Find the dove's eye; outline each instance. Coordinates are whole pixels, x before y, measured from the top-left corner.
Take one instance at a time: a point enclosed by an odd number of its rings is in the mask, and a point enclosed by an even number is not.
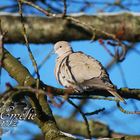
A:
[[[59,47],[62,48],[62,46]]]

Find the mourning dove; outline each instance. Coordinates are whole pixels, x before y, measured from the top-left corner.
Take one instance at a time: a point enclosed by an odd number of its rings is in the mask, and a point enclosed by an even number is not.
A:
[[[88,91],[95,89],[101,89],[109,91],[110,93],[116,97],[121,101],[125,102],[123,98],[117,93],[116,89],[112,83],[109,78],[109,76],[106,71],[102,65],[102,64],[92,57],[83,53],[84,52],[74,52],[71,47],[69,43],[65,41],[58,41],[54,46],[54,50],[55,52],[58,56],[56,62],[55,71],[55,75],[58,82],[62,85],[67,88],[72,88],[77,91],[81,92]]]

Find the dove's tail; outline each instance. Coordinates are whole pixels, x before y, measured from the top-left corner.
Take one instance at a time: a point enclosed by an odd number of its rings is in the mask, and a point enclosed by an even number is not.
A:
[[[108,89],[108,90],[113,96],[117,97],[120,101],[125,103],[126,105],[126,101],[115,91],[111,89]]]

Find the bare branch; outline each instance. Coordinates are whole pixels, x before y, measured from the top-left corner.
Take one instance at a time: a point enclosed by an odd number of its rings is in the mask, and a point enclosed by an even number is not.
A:
[[[20,2],[31,6],[43,13],[47,16],[54,16],[56,14],[53,14],[44,9],[30,1],[24,0],[19,0]]]
[[[24,23],[26,27],[27,32],[28,40],[31,43],[42,43],[55,42],[59,40],[65,40],[69,41],[74,40],[90,40],[93,36],[93,31],[91,30],[85,30],[85,28],[77,26],[73,24],[66,18],[53,18],[49,18],[34,16],[25,16],[24,18],[25,22]],[[125,34],[123,36],[123,40],[131,41],[133,42],[140,41],[139,26],[138,21],[140,20],[140,16],[132,13],[119,13],[117,14],[100,14],[88,16],[89,15],[80,15],[74,16],[74,19],[76,19],[87,25],[92,25],[95,29],[99,29],[101,31],[107,32],[110,34],[116,35],[119,30],[120,30],[121,24],[123,22],[127,23],[125,26],[125,30],[126,30]],[[1,13],[0,17],[4,24],[2,28],[8,30],[8,32],[7,37],[5,41],[8,43],[20,43],[24,41],[21,34],[21,28],[22,28],[20,23],[19,16],[11,14],[10,15],[2,14]],[[96,31],[95,39],[102,37],[102,39],[110,39],[112,38],[107,35],[106,35],[102,32],[98,32]],[[12,22],[13,24],[10,23]],[[15,33],[17,34],[12,34]]]
[[[29,44],[28,40],[25,26],[23,21],[24,21],[23,15],[22,12],[22,3],[19,1],[21,0],[18,1],[19,9],[19,13],[21,18],[22,30],[23,36],[25,40],[26,46],[31,60],[35,70],[37,77],[36,87],[39,88],[40,77],[38,69],[37,64],[31,50]]]
[[[72,138],[67,137],[60,132],[57,126],[53,116],[50,108],[48,102],[47,102],[44,94],[40,94],[39,97],[37,94],[38,100],[36,97],[36,102],[38,102],[38,104],[41,110],[42,111],[41,116],[36,117],[35,121],[42,130],[45,136],[45,139],[53,139],[54,137],[60,139],[68,140],[72,140]],[[25,86],[32,86],[36,84],[36,80],[32,77],[28,70],[15,58],[4,49],[4,53],[3,66],[14,79],[16,79],[19,84]],[[30,100],[31,103],[33,107],[35,106],[36,108],[36,103],[32,102],[32,100]],[[41,87],[43,88],[43,84]],[[47,120],[48,118],[49,120],[49,121]],[[53,135],[52,133],[53,130]],[[49,119],[48,117],[49,115]]]
[[[66,16],[67,12],[67,0],[63,0],[64,6],[63,16]]]
[[[88,136],[86,130],[87,129],[85,124],[86,123],[82,122],[72,119],[69,118],[65,119],[67,118],[62,118],[58,116],[55,116],[55,118],[59,128],[63,131],[66,132],[76,135],[80,135],[81,136],[86,137]],[[90,120],[89,122],[89,126],[91,131],[91,136],[96,138],[103,137],[117,137],[115,136],[121,137],[125,135],[126,134],[122,134],[114,132],[110,129],[107,125],[97,121]]]
[[[85,124],[87,128],[87,134],[89,139],[93,138],[91,136],[91,131],[89,125],[89,123],[86,116],[79,107],[75,104],[69,99],[68,98],[68,102],[78,110],[82,116],[85,122]]]

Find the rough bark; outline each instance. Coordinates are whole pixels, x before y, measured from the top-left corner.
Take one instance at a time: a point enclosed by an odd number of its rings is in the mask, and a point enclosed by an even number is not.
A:
[[[124,134],[118,133],[111,130],[107,125],[97,121],[89,121],[89,124],[91,129],[91,133],[92,137],[99,138],[108,138],[110,140],[122,140],[122,139],[126,140],[130,140],[135,139],[133,140],[137,139],[136,140],[140,139],[140,138],[139,134],[138,136],[131,136]],[[62,118],[58,116],[55,116],[55,118],[59,128],[63,131],[69,133],[77,135],[80,135],[84,137],[87,137],[86,128],[85,123],[81,122],[71,119]]]
[[[71,119],[62,118],[57,116],[55,116],[55,118],[59,128],[63,131],[71,134],[78,135],[85,137],[87,137],[87,134],[86,127],[85,123]],[[91,121],[93,120],[89,121],[90,128],[91,132],[91,136],[94,137],[98,138],[101,137],[112,137],[116,135],[116,137],[121,137],[125,135],[123,134],[114,132],[106,125],[102,123],[97,121]]]
[[[72,16],[74,19],[79,20],[82,24],[83,22],[84,26],[79,25],[79,24],[74,22],[68,17],[63,18],[53,17],[51,18],[35,16],[26,16],[24,17],[24,21],[27,31],[28,37],[28,41],[31,43],[42,43],[55,42],[59,40],[65,40],[69,41],[74,40],[90,40],[93,36],[94,34],[92,30],[88,29],[88,25],[91,25],[95,30],[96,28],[96,34],[95,39],[100,38],[107,39],[112,38],[102,32],[105,32],[114,35],[116,35],[119,31],[124,30],[123,37],[120,39],[129,41],[134,42],[140,41],[140,15],[131,13],[119,13],[115,14],[110,14],[88,15],[80,15]],[[5,14],[1,13],[0,15],[0,19],[2,20],[3,29],[7,30],[8,32],[7,38],[5,40],[6,43],[19,43],[23,42],[23,37],[21,33],[22,28],[21,27],[20,17],[16,14]]]

